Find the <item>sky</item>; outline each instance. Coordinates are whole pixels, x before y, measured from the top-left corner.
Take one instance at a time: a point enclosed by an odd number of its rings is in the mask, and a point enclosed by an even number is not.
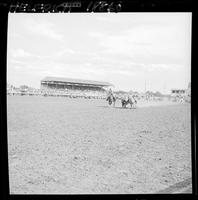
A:
[[[172,88],[186,89],[191,79],[191,13],[50,13],[46,14],[20,13],[9,13],[8,24],[7,70],[7,82],[15,86],[26,85],[36,88],[40,88],[40,80],[47,76],[50,76],[101,81],[112,83],[114,86],[113,90],[119,90],[144,92],[145,90],[158,91],[169,94]]]

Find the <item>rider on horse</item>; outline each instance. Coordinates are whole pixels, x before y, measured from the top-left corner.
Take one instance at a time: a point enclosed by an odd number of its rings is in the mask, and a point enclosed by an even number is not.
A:
[[[106,99],[109,103],[110,106],[113,102],[115,107],[115,104],[116,99],[115,95],[113,93],[112,89],[110,88],[107,94],[107,99]]]
[[[110,88],[107,94],[107,99],[111,97],[114,97],[112,89]]]
[[[113,94],[113,92],[111,88],[110,88],[108,92],[108,96],[114,95]]]

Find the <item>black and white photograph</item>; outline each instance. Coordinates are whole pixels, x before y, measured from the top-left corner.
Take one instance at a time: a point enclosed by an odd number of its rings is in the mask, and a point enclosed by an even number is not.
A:
[[[191,56],[192,12],[134,12],[132,13],[8,13],[7,54],[7,124],[9,179],[10,194],[187,194],[192,194],[191,119]]]

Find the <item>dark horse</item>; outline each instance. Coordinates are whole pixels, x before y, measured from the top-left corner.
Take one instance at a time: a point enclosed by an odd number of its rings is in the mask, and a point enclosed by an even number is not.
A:
[[[115,107],[116,97],[112,95],[109,95],[106,100],[106,102],[107,100],[110,106],[113,102],[113,104],[114,108]]]
[[[135,98],[134,97],[130,98],[132,97],[128,97],[127,101],[126,99],[121,99],[122,107],[125,108],[126,108],[126,107],[129,103],[132,109],[133,106],[136,106],[137,102]]]

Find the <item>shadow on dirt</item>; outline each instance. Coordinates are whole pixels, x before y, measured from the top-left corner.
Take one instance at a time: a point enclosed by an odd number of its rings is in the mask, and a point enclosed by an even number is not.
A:
[[[115,107],[113,108],[120,109],[137,109],[135,108],[129,108],[131,107],[125,108],[119,107]]]
[[[107,108],[120,109],[137,109],[135,108],[131,108],[129,107],[125,108],[121,107],[117,107],[105,106],[98,106],[96,107]]]
[[[155,193],[158,194],[163,194],[178,193],[192,193],[192,178],[187,178],[189,179],[186,179],[183,181],[176,183],[173,185],[169,186],[169,187],[164,189],[157,192]]]

